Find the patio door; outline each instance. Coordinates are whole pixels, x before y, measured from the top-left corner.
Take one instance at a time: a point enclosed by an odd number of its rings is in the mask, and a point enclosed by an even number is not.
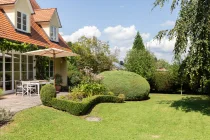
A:
[[[3,89],[5,94],[9,93],[13,93],[15,89],[15,81],[18,80],[31,80],[35,78],[36,71],[35,67],[34,69],[36,63],[35,58],[34,56],[23,55],[20,53],[12,51],[13,52],[0,52],[0,88]]]
[[[3,55],[0,51],[0,88],[3,89],[3,82],[4,84],[3,79]]]
[[[5,53],[4,56],[5,67],[2,68],[5,69],[4,76],[3,74],[5,81],[5,86],[4,84],[5,91],[6,91],[8,92],[13,90],[13,78],[14,80],[13,75],[13,57],[12,53]]]

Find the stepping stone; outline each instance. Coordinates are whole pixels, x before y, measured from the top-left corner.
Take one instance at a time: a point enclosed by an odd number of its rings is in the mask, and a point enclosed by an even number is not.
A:
[[[85,118],[87,121],[94,122],[98,122],[102,120],[101,118],[97,117],[90,116]]]

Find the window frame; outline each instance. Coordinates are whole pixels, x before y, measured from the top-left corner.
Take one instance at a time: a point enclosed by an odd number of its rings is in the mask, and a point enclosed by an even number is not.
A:
[[[50,40],[53,41],[58,42],[58,32],[57,27],[54,26],[50,26]]]
[[[17,21],[16,26],[17,24],[16,28],[17,30],[28,33],[28,15],[22,12],[18,11],[15,13],[17,13],[16,20]],[[18,28],[18,25],[19,23],[21,28]],[[19,17],[20,19],[20,24],[18,21]],[[21,16],[20,17],[18,16],[19,12]],[[24,25],[24,20],[25,20],[25,24]],[[25,29],[24,31],[24,27],[25,25]],[[25,16],[25,19],[24,18]]]

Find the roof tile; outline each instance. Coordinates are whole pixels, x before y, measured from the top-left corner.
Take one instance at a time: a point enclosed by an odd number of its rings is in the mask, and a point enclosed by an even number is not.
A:
[[[12,4],[15,3],[16,0],[0,0],[0,5]]]
[[[50,8],[52,9],[39,9],[35,10],[35,14],[33,15],[35,22],[43,22],[50,21],[56,9],[54,8]]]
[[[42,27],[35,22],[35,20],[34,16],[31,16],[31,32],[30,34],[22,33],[16,30],[9,20],[4,11],[0,9],[0,38],[4,38],[7,39],[21,42],[28,43],[44,47],[53,48],[57,48],[69,51],[71,51],[66,43],[63,39],[61,35],[59,35],[59,42],[51,42],[48,36],[42,28]],[[37,4],[35,0],[31,0],[32,7],[34,7],[38,8],[39,5]],[[0,0],[0,2],[7,1],[13,1],[11,0]],[[35,5],[35,6],[33,5],[34,3]]]

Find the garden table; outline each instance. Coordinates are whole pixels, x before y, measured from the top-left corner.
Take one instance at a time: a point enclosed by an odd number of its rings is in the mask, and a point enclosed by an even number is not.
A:
[[[53,80],[49,81],[45,80],[35,80],[33,81],[28,81],[32,84],[37,85],[38,90],[37,88],[38,92],[37,90],[38,95],[40,95],[40,91],[41,87],[40,89],[41,85],[52,84],[53,84],[54,81]]]

